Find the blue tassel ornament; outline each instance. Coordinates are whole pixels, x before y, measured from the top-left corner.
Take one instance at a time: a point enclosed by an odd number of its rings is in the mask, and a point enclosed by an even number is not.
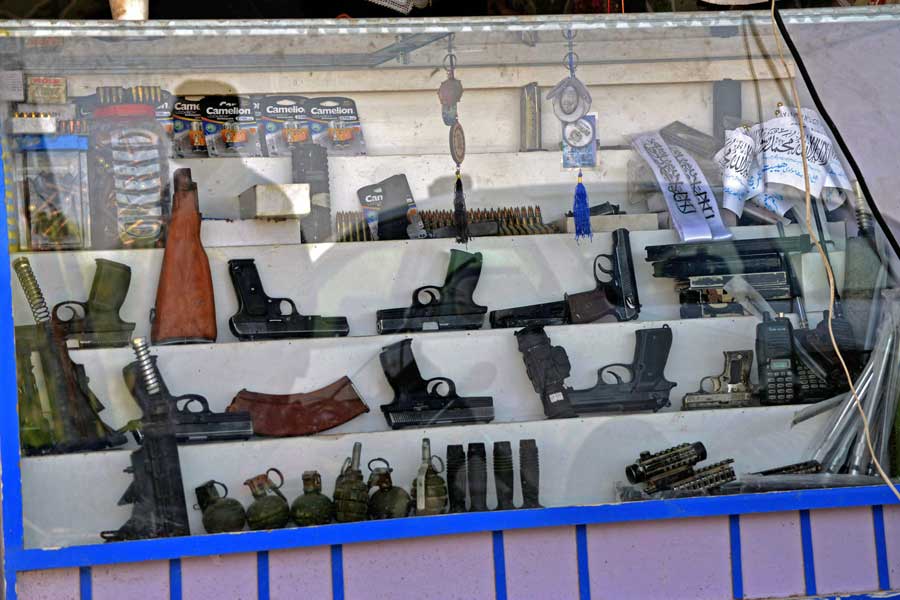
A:
[[[579,168],[578,177],[578,182],[575,190],[573,212],[575,227],[575,234],[576,240],[586,237],[592,240],[592,232],[590,218],[590,209],[586,189],[583,183],[583,173]]]

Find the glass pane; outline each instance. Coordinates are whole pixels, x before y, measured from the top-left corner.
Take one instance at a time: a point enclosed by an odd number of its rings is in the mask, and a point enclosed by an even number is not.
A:
[[[553,507],[821,486],[878,484],[847,374],[869,418],[875,452],[886,472],[897,395],[894,257],[837,145],[800,84],[811,195],[807,213],[799,122],[767,14],[734,12],[590,19],[284,23],[8,24],[0,45],[0,70],[4,71],[3,144],[16,342],[26,547],[39,547],[491,509]],[[896,19],[896,11],[874,8],[803,13],[824,28],[843,19]],[[830,304],[829,270],[834,274],[836,303]]]

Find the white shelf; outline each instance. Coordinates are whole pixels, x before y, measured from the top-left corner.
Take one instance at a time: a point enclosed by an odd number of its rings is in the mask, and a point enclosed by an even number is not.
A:
[[[659,450],[682,442],[703,441],[709,452],[708,462],[733,457],[737,473],[750,472],[798,461],[823,425],[826,414],[791,429],[790,418],[798,407],[788,406],[718,411],[675,412],[548,421],[544,420],[501,425],[495,424],[345,435],[323,435],[301,438],[187,446],[180,447],[181,466],[192,534],[203,534],[200,511],[189,510],[196,500],[193,488],[211,478],[224,482],[246,508],[252,500],[243,480],[274,466],[285,474],[284,494],[290,502],[301,493],[301,472],[315,468],[322,473],[324,492],[331,495],[338,470],[356,440],[363,443],[363,465],[376,456],[387,458],[394,469],[394,482],[408,490],[419,462],[421,437],[430,437],[433,452],[443,458],[448,444],[486,443],[488,455],[488,506],[496,505],[490,456],[493,441],[511,441],[515,458],[515,503],[521,503],[518,469],[518,439],[537,439],[541,469],[541,502],[546,506],[597,504],[615,501],[614,482],[624,480],[624,466],[635,460],[641,450]],[[21,466],[25,504],[25,547],[44,547],[100,543],[98,531],[118,528],[131,515],[131,507],[115,505],[132,478],[121,471],[129,464],[129,453],[123,450],[24,459]]]

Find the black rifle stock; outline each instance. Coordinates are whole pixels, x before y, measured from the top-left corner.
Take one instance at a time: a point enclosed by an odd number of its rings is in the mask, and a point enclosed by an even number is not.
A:
[[[478,329],[482,327],[487,308],[474,303],[473,297],[481,272],[483,261],[482,253],[470,253],[452,249],[446,276],[443,286],[423,286],[415,290],[412,295],[412,305],[406,308],[384,309],[377,311],[377,331],[382,334],[431,330],[447,330]]]
[[[35,326],[19,327],[16,331],[16,343],[20,355],[37,353],[42,367],[50,416],[50,429],[52,444],[50,448],[42,448],[40,452],[61,453],[94,450],[122,444],[126,442],[125,436],[109,428],[100,418],[98,414],[104,407],[88,387],[88,379],[83,366],[71,360],[66,342],[66,333],[59,321],[51,316],[42,292],[27,258],[21,257],[13,261],[13,267],[28,301],[35,322]],[[30,398],[28,403],[39,403],[40,399]],[[35,393],[37,387],[28,385],[29,390]]]
[[[448,424],[461,424],[492,421],[494,416],[493,401],[491,397],[461,397],[457,395],[454,381],[444,377],[436,377],[427,380],[423,379],[416,363],[411,347],[412,340],[405,339],[383,348],[379,358],[387,379],[394,392],[393,402],[380,406],[388,423],[393,429]]]
[[[532,325],[545,326],[549,325],[591,323],[612,315],[619,321],[633,320],[639,315],[640,305],[632,258],[629,233],[628,229],[620,228],[613,232],[613,248],[611,254],[601,254],[595,257],[593,269],[596,285],[593,290],[572,294],[566,294],[563,301],[553,302],[494,311],[490,313],[491,328],[522,327]],[[607,282],[602,279],[600,274],[610,278]]]
[[[517,343],[524,360],[529,378],[541,398],[545,414],[549,418],[575,417],[583,413],[616,413],[647,410],[656,411],[670,404],[669,393],[676,384],[665,379],[664,371],[672,341],[671,329],[666,324],[661,327],[637,330],[634,358],[631,364],[617,363],[607,365],[598,370],[598,382],[593,388],[575,390],[564,385],[564,379],[569,375],[570,363],[563,347],[551,346],[549,338],[541,327],[531,326],[516,332]],[[613,378],[616,383],[606,383],[604,376]],[[627,381],[619,374],[620,370],[628,374]]]
[[[124,472],[133,474],[133,480],[119,501],[119,505],[133,504],[132,516],[118,529],[101,532],[101,537],[107,541],[117,541],[189,535],[188,518],[176,438],[176,406],[166,398],[158,384],[157,374],[151,362],[145,338],[137,338],[132,343],[140,365],[140,375],[147,393],[141,406],[143,415],[140,421],[141,437],[141,448],[131,453],[131,466]]]
[[[345,336],[349,334],[349,326],[346,317],[326,317],[301,315],[293,301],[288,298],[271,298],[265,292],[254,259],[229,259],[229,274],[239,302],[238,312],[229,319],[229,326],[233,334],[241,340],[299,338]],[[281,307],[285,303],[290,306],[290,313],[284,314]]]
[[[27,343],[19,334],[19,328],[16,328],[16,355],[19,428],[21,446],[26,455],[42,454],[51,451],[53,447],[53,431],[50,423],[44,414],[40,401],[40,397],[34,372],[31,344]]]

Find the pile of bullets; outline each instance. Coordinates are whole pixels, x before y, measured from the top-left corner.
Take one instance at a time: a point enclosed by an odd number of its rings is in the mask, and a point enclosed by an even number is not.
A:
[[[96,96],[98,104],[104,105],[111,104],[146,104],[155,106],[160,104],[163,100],[162,88],[158,86],[134,86],[127,88],[123,88],[115,86],[101,86],[96,88]]]
[[[339,242],[348,242],[371,241],[373,240],[371,229],[366,222],[362,212],[356,211],[338,211],[335,219],[336,227],[336,240]]]
[[[88,121],[80,119],[58,119],[54,113],[38,112],[14,112],[12,118],[13,127],[11,133],[16,134],[38,133],[47,134],[51,133],[64,134],[71,134],[75,133],[86,134],[88,130]]]
[[[540,207],[529,206],[527,207],[513,207],[494,209],[471,209],[467,211],[469,223],[476,223],[493,221],[498,223],[499,235],[529,235],[557,233],[556,228],[543,222]],[[428,231],[454,226],[452,210],[430,210],[419,212]]]
[[[698,495],[712,492],[725,483],[735,480],[735,473],[732,464],[734,460],[729,458],[704,467],[694,469],[696,465],[707,458],[706,447],[700,442],[682,444],[654,453],[642,452],[636,462],[626,468],[626,476],[631,484],[644,484],[644,491],[648,494],[654,494],[665,491],[675,492],[679,495]]]
[[[88,121],[83,119],[67,119],[57,121],[57,133],[62,134],[85,134],[89,132],[88,125]]]

